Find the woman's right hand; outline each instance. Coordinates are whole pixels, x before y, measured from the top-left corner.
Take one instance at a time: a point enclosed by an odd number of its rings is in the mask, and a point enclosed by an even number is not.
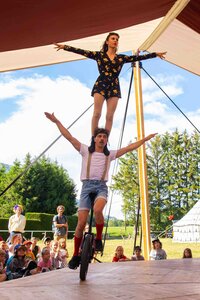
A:
[[[57,51],[61,50],[62,49],[63,50],[64,49],[64,45],[63,44],[55,43],[54,42],[55,47],[53,48],[57,49]]]
[[[54,113],[51,114],[47,112],[44,113],[48,119],[55,123],[59,120],[55,117]]]

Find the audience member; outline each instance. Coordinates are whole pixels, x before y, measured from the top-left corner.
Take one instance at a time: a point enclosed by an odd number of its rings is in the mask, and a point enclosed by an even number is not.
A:
[[[67,217],[63,214],[65,209],[66,208],[62,205],[59,205],[57,208],[57,212],[58,214],[53,217],[53,222],[54,240],[60,241],[59,240],[59,239],[64,238],[66,239],[67,238],[68,230],[68,226]]]
[[[8,279],[15,279],[30,275],[38,273],[37,272],[37,263],[31,260],[26,257],[26,247],[23,245],[16,245],[14,249],[14,255],[12,260],[9,265],[9,270],[11,273],[11,278]]]
[[[48,247],[44,247],[41,252],[41,257],[38,262],[37,267],[38,272],[44,272],[53,270],[51,258],[50,260],[50,248]]]
[[[51,245],[51,238],[50,237],[46,237],[44,240],[44,243],[45,247],[49,249],[50,251]]]
[[[26,242],[25,240],[23,244],[26,248],[26,257],[31,259],[34,260],[35,260],[35,256],[32,251],[31,248],[32,242],[30,240],[26,240]]]
[[[190,248],[185,248],[183,254],[183,258],[192,258],[192,252]]]
[[[7,243],[3,240],[1,241],[0,242],[0,249],[4,250],[5,252],[5,265],[7,263],[9,256],[9,248]]]
[[[9,220],[8,224],[8,228],[10,235],[9,240],[11,240],[12,236],[17,233],[21,234],[22,235],[24,231],[26,224],[26,219],[24,215],[22,215],[22,213],[23,207],[20,205],[15,205],[13,209],[13,210],[15,214],[10,217]]]
[[[59,242],[55,240],[53,242],[52,240],[51,247],[50,256],[52,263],[53,268],[55,269],[59,269],[61,265],[62,260],[61,255],[61,253],[59,249]]]
[[[59,247],[61,254],[61,268],[67,267],[67,259],[69,256],[68,251],[66,245],[66,239],[60,239],[59,242]]]
[[[118,246],[115,251],[115,254],[112,260],[112,262],[120,262],[125,261],[129,261],[131,260],[127,258],[124,254],[124,250],[122,246]]]
[[[17,233],[19,234],[14,234],[11,239],[10,241],[9,250],[9,257],[13,256],[14,252],[14,249],[16,245],[21,245],[22,243],[22,238],[21,234]]]
[[[34,254],[36,261],[38,260],[41,254],[41,250],[39,246],[38,244],[37,246],[38,238],[34,237],[32,237],[31,240],[32,243],[31,248],[33,254]]]
[[[6,252],[4,250],[0,249],[0,282],[5,281],[7,279],[6,272],[5,264],[6,256]]]
[[[134,250],[134,255],[131,257],[131,261],[135,261],[144,260],[144,258],[141,254],[142,250],[141,252],[141,247],[140,246],[136,246]]]
[[[165,250],[162,249],[162,244],[158,238],[157,238],[152,241],[153,248],[150,253],[150,259],[153,260],[159,260],[166,259],[167,257]]]

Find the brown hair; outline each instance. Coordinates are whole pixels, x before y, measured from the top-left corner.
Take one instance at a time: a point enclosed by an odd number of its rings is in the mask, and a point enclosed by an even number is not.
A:
[[[59,205],[57,208],[57,213],[59,209],[62,208],[63,208],[63,211],[65,211],[65,207],[63,205]]]
[[[188,258],[192,258],[192,252],[190,248],[185,248],[183,254],[183,258]],[[186,250],[189,254],[189,257],[187,256],[185,256],[185,252]]]
[[[119,38],[120,37],[119,34],[114,32],[110,32],[107,36],[105,41],[104,42],[102,46],[101,51],[106,52],[108,51],[108,47],[107,42],[109,40],[110,36],[113,36],[114,35],[118,37]]]
[[[108,138],[109,134],[109,131],[107,129],[103,128],[96,128],[94,132],[94,136],[95,138],[98,134],[103,133],[101,134],[106,134]]]

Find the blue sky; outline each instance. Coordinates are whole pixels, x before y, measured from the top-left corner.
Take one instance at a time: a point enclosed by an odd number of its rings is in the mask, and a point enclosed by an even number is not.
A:
[[[34,157],[39,155],[59,134],[57,128],[44,117],[43,111],[55,112],[56,116],[67,126],[94,101],[90,95],[92,87],[98,75],[96,63],[90,59],[79,61],[49,66],[4,73],[0,73],[0,131],[1,141],[0,162],[11,164],[17,158],[22,161],[28,152]],[[143,67],[163,88],[180,108],[188,115],[198,128],[200,128],[200,95],[199,90],[200,82],[199,77],[158,58],[143,61]],[[186,129],[191,133],[194,129],[180,114],[149,78],[142,72],[143,97],[144,105],[146,134],[157,132],[161,134],[167,131],[173,131],[177,127],[180,131]],[[81,187],[79,178],[81,161],[78,153],[62,138],[46,153],[50,158],[55,159],[67,169],[77,186],[78,195]],[[126,102],[130,78],[130,64],[125,64],[121,72],[120,77],[122,96],[117,109],[110,138],[110,148],[116,148],[118,140],[123,113]],[[92,113],[92,109],[72,127],[71,132],[84,143],[90,143],[90,124]],[[124,135],[124,145],[135,138],[136,134],[134,88],[132,92],[126,127]],[[117,196],[112,207],[111,215],[121,217],[121,201]],[[104,127],[105,113],[105,106],[100,125]]]

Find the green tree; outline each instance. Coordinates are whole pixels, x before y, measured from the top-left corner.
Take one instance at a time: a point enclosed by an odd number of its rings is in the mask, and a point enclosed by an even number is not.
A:
[[[31,167],[1,198],[1,216],[6,215],[10,215],[13,207],[16,203],[21,204],[24,206],[26,212],[30,211],[35,212],[56,213],[56,207],[61,204],[65,206],[67,215],[73,215],[76,211],[76,188],[74,182],[70,178],[66,170],[62,166],[58,166],[57,162],[52,162],[44,156],[31,166]],[[30,165],[31,159],[30,155],[28,153],[22,166],[17,160],[7,173],[5,183],[7,185]]]

